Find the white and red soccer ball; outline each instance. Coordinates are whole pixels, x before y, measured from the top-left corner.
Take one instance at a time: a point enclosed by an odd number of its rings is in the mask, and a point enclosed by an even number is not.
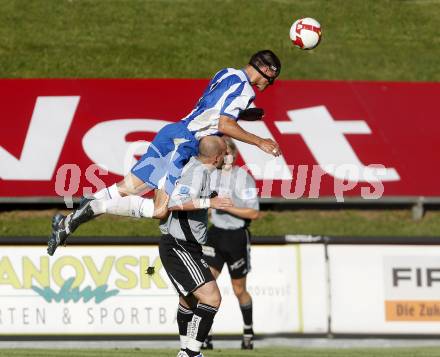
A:
[[[321,26],[318,21],[312,18],[303,18],[294,22],[290,29],[290,37],[294,45],[302,49],[309,50],[314,48],[320,43],[322,33]]]

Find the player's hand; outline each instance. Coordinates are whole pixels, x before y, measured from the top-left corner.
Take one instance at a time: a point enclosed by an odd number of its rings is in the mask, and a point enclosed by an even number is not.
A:
[[[233,206],[232,201],[229,197],[223,197],[217,196],[215,197],[210,199],[210,206],[211,208],[223,210],[229,207],[231,207]]]
[[[276,157],[280,156],[281,154],[281,152],[279,146],[276,142],[269,138],[265,139],[261,139],[261,141],[258,146],[261,150]]]

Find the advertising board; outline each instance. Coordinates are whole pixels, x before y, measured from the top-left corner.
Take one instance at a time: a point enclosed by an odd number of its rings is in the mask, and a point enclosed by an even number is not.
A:
[[[178,297],[162,266],[156,246],[71,246],[57,251],[55,256],[48,257],[43,246],[2,246],[0,258],[0,335],[79,335],[128,335],[177,334],[176,316]],[[248,288],[253,297],[254,313],[254,325],[256,333],[290,333],[323,332],[327,329],[326,321],[327,306],[319,297],[325,294],[324,265],[324,251],[322,246],[301,247],[297,245],[269,246],[258,245],[252,248],[252,271],[249,275]],[[226,271],[220,276],[219,285],[223,300],[213,328],[216,334],[242,333],[242,317]],[[155,266],[155,274],[151,276],[145,273],[147,266]]]
[[[251,145],[238,143],[239,156],[238,164],[246,166],[256,180],[260,196],[265,199],[307,199],[330,198],[339,202],[351,197],[369,201],[389,197],[440,197],[440,189],[436,179],[440,174],[439,165],[433,165],[432,154],[440,135],[437,104],[440,93],[440,83],[320,81],[280,81],[276,85],[257,95],[255,104],[265,109],[264,122],[239,122],[244,128],[262,137],[275,139],[279,144],[284,155],[275,159]],[[156,133],[165,125],[183,118],[190,112],[205,88],[208,80],[148,79],[143,80],[91,79],[66,80],[62,79],[9,80],[3,79],[0,83],[0,198],[4,201],[25,198],[37,201],[42,199],[62,201],[62,197],[78,197],[120,180],[146,149]]]
[[[392,334],[396,333],[417,334],[440,334],[440,247],[436,246],[360,245],[330,245],[328,249],[330,265],[330,270],[332,333],[363,333]]]

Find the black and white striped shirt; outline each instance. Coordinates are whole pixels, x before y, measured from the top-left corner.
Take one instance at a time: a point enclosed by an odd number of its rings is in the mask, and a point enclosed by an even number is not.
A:
[[[197,200],[209,197],[211,193],[210,188],[210,169],[193,156],[183,169],[181,177],[176,183],[176,185],[170,197],[168,207],[181,205],[193,199]],[[196,242],[202,244],[206,243],[206,236],[208,221],[208,209],[200,209],[191,211],[175,211],[171,212],[167,220],[161,222],[160,229],[163,234],[169,234],[177,239]]]

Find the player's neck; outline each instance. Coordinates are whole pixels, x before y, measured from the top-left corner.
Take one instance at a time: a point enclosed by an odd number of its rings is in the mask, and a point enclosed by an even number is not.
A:
[[[244,69],[248,77],[250,82],[252,85],[256,84],[258,77],[259,79],[259,74],[252,66],[248,65],[246,65],[246,66]]]

